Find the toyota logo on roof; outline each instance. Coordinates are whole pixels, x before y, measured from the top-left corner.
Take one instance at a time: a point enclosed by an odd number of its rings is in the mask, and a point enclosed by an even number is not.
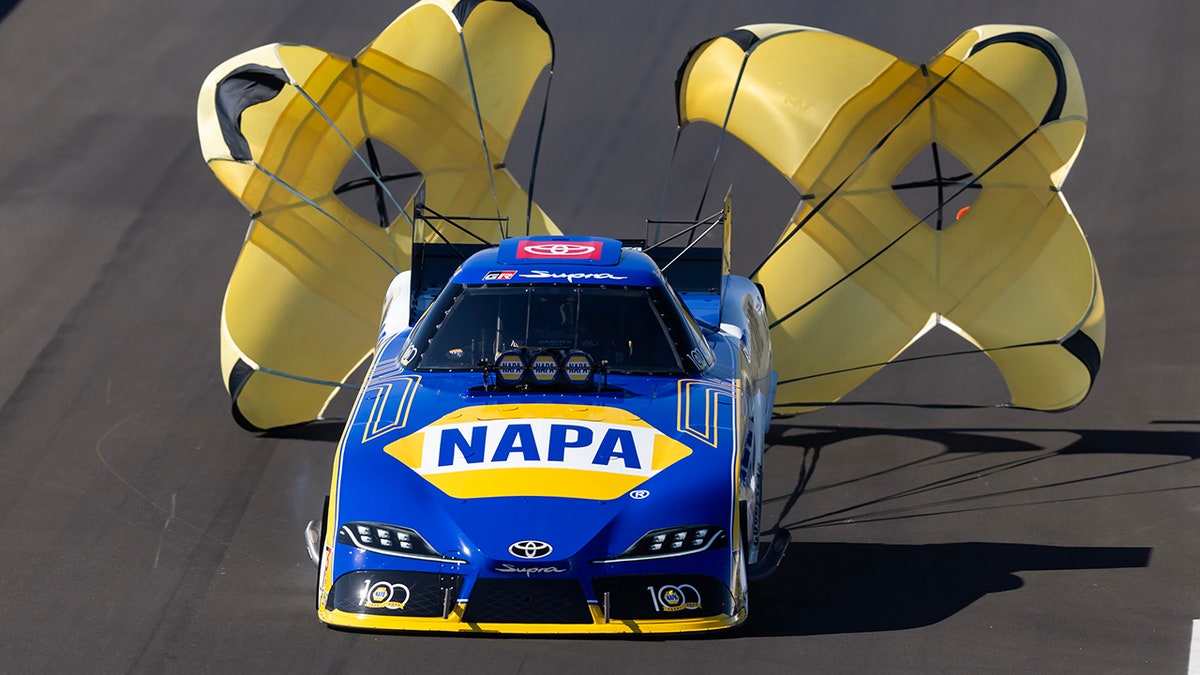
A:
[[[521,242],[518,248],[516,258],[563,258],[586,259],[599,259],[601,252],[601,245],[592,243],[568,242]]]
[[[553,548],[547,543],[535,540],[521,540],[510,545],[508,548],[509,553],[516,557],[524,559],[536,559],[545,557],[549,555],[553,552]]]

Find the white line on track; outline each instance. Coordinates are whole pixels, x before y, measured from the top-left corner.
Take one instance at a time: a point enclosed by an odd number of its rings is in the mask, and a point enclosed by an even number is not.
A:
[[[1188,675],[1200,675],[1200,619],[1193,621],[1190,648],[1188,670]]]

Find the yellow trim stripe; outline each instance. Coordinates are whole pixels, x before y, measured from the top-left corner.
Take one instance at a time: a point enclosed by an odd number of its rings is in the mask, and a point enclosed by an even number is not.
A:
[[[487,623],[465,623],[460,620],[467,605],[458,603],[448,619],[432,617],[408,617],[356,614],[321,608],[318,612],[320,620],[327,624],[364,630],[458,632],[519,634],[629,634],[674,633],[709,631],[733,627],[743,622],[747,616],[744,607],[737,614],[685,619],[644,620],[614,620],[604,624],[601,608],[596,605],[588,605],[594,621],[590,624]]]
[[[677,411],[677,430],[694,437],[713,447],[718,447],[719,412],[721,399],[733,397],[732,388],[724,383],[719,383],[709,380],[680,380],[678,384]],[[704,413],[698,424],[693,421],[694,400],[703,403]]]
[[[362,440],[364,443],[393,430],[406,427],[409,414],[421,376],[417,375],[401,376],[371,387],[363,396],[365,398],[373,389],[380,392],[375,398]],[[395,412],[391,419],[382,420],[384,413],[388,408],[393,396],[399,397],[395,404]]]

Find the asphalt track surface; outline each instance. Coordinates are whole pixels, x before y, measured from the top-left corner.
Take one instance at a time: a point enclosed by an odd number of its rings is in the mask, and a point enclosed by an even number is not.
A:
[[[233,423],[218,371],[217,328],[221,297],[248,218],[205,168],[195,139],[194,98],[205,73],[232,54],[273,41],[301,42],[351,55],[407,4],[366,0],[26,1],[0,3],[0,617],[0,672],[715,672],[1187,672],[1193,619],[1199,618],[1200,440],[1200,289],[1196,230],[1200,93],[1200,5],[1188,0],[1153,2],[578,2],[542,0],[539,5],[556,36],[558,55],[537,197],[567,232],[636,236],[655,213],[674,130],[672,88],[675,70],[690,45],[745,23],[782,21],[822,26],[918,61],[931,56],[967,27],[994,21],[1045,25],[1066,39],[1083,72],[1090,110],[1089,136],[1064,191],[1091,241],[1105,285],[1110,326],[1106,359],[1092,395],[1079,409],[1063,414],[885,405],[998,401],[998,381],[981,359],[945,359],[895,367],[872,379],[847,405],[777,423],[768,454],[767,521],[791,528],[795,541],[779,574],[753,588],[751,619],[743,628],[706,637],[654,639],[542,639],[355,634],[326,629],[312,611],[314,572],[302,550],[301,527],[319,513],[328,482],[335,429],[289,438],[247,434]],[[746,272],[795,206],[786,184],[734,143],[723,150],[716,192],[734,182],[738,266]],[[683,213],[695,208],[714,135],[689,134],[674,176]],[[957,347],[938,339],[924,351]]]

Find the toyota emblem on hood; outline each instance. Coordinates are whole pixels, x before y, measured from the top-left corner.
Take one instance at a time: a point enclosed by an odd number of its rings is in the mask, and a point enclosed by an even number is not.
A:
[[[553,548],[547,543],[535,540],[521,540],[510,545],[508,548],[509,553],[519,558],[526,559],[536,559],[545,557],[549,555],[553,552]]]

